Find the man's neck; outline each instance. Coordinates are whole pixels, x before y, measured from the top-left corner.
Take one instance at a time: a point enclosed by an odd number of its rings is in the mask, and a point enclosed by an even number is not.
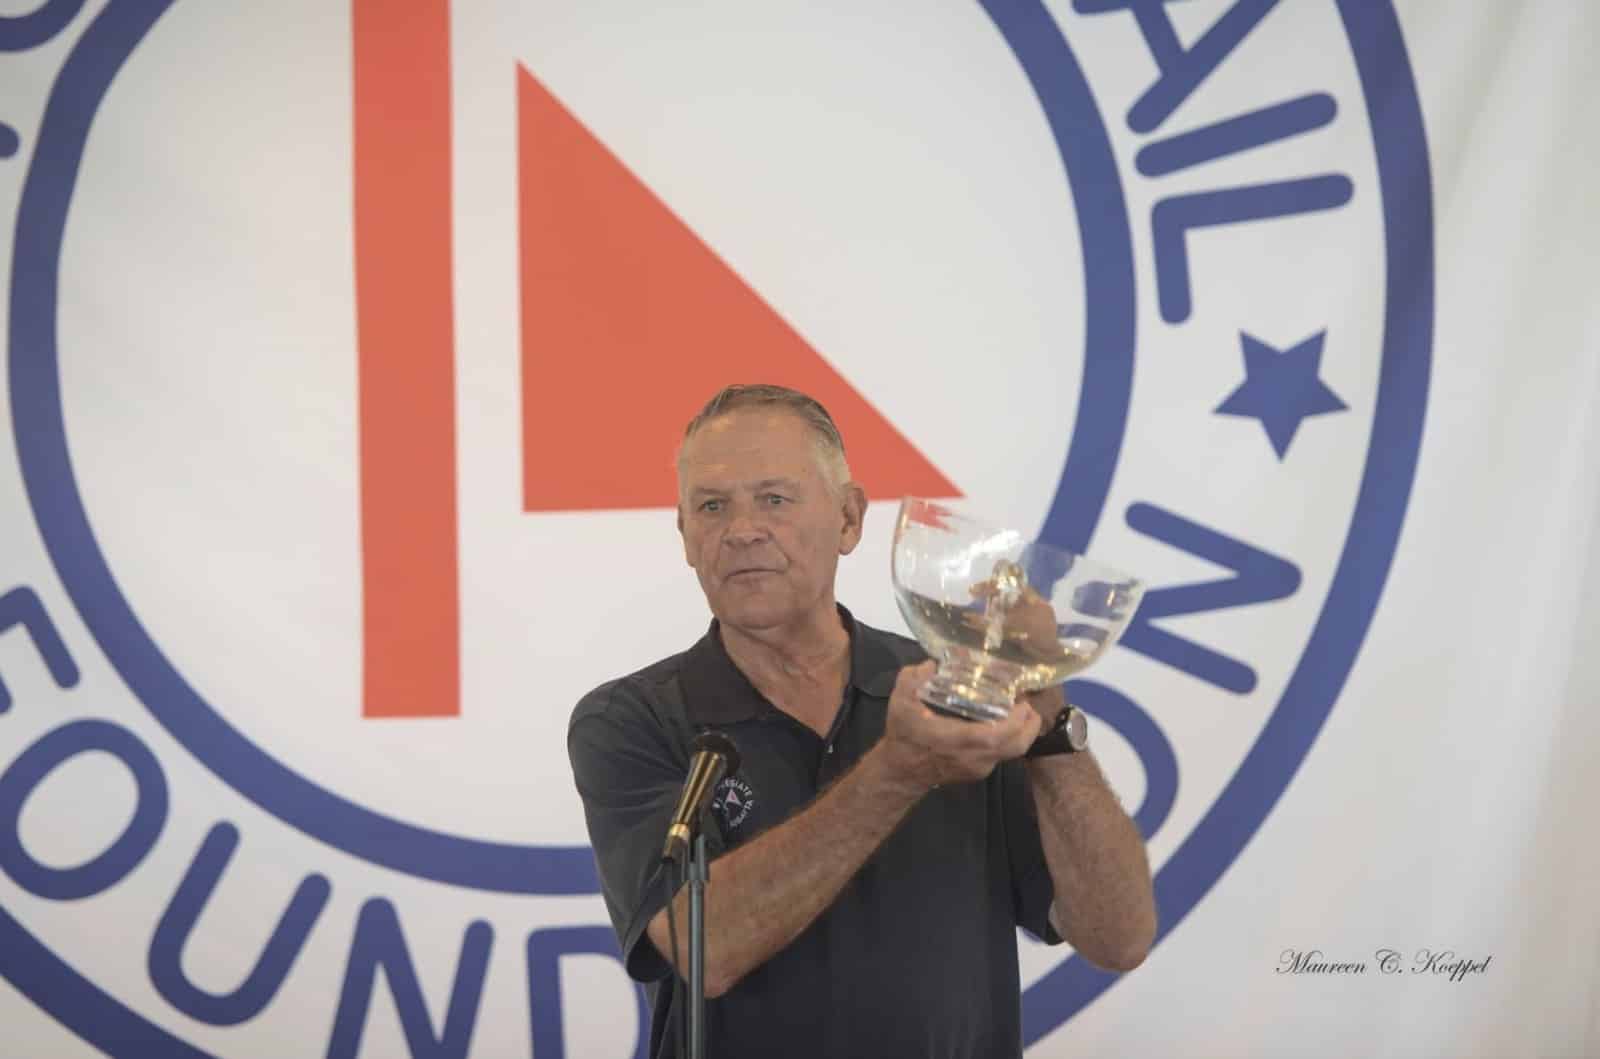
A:
[[[722,642],[732,662],[771,703],[824,735],[837,711],[850,670],[850,637],[832,601],[799,624],[766,630],[743,630],[724,623],[718,625]]]

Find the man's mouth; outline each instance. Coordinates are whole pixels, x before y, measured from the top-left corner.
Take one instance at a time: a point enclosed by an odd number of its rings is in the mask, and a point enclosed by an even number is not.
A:
[[[726,576],[725,580],[732,580],[744,578],[750,578],[761,575],[770,574],[774,574],[779,572],[771,568],[765,568],[754,567],[750,568],[742,568],[733,571]]]

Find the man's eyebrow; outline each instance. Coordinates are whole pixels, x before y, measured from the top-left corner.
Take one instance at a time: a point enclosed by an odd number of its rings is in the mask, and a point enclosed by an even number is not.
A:
[[[775,477],[760,480],[746,485],[742,484],[731,487],[705,486],[696,486],[689,490],[688,497],[696,499],[707,497],[725,497],[736,491],[747,489],[752,492],[760,492],[776,488],[791,492],[800,489],[800,482],[796,479],[785,477]]]

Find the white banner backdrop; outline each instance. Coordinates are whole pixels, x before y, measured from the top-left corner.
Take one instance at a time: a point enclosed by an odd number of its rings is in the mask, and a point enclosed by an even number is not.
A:
[[[54,0],[0,12],[0,154],[7,424],[0,473],[0,994],[5,1055],[641,1055],[639,995],[617,963],[565,758],[564,722],[584,690],[692,643],[708,617],[672,527],[670,462],[676,430],[725,381],[784,380],[816,392],[837,414],[872,504],[866,541],[841,569],[840,599],[870,623],[903,629],[888,589],[888,529],[901,494],[960,495],[1000,520],[1143,575],[1153,588],[1120,648],[1073,685],[1105,767],[1150,842],[1163,930],[1146,965],[1118,980],[1060,949],[1021,942],[1028,1055],[1582,1056],[1600,1053],[1600,853],[1591,839],[1600,633],[1600,486],[1599,129],[1590,113],[1600,13],[1580,2],[992,0],[981,4],[498,4],[480,0],[219,5]]]

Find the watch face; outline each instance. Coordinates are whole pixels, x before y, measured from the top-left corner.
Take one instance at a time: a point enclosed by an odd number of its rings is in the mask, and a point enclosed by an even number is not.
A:
[[[1086,715],[1083,710],[1068,706],[1068,715],[1064,729],[1067,740],[1074,751],[1081,751],[1086,749],[1088,740]]]

